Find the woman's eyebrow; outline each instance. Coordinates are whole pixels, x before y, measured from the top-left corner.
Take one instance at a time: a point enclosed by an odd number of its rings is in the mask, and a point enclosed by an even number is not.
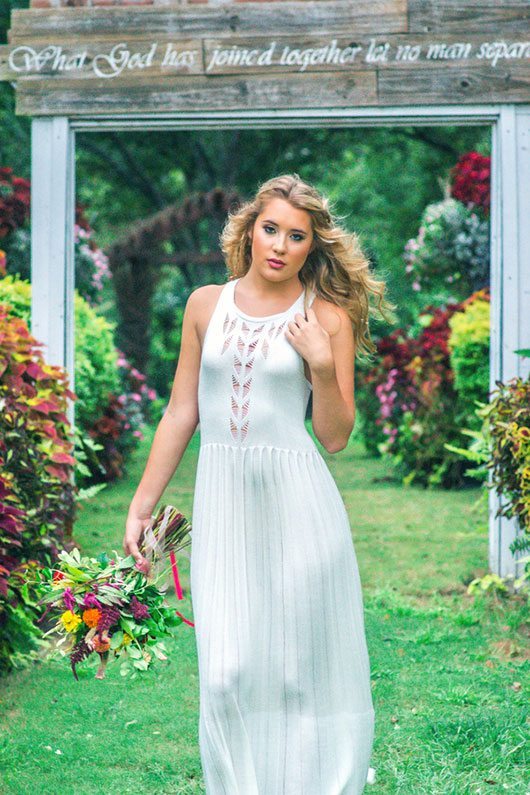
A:
[[[306,230],[298,229],[293,227],[290,231],[300,232],[304,234],[308,234]],[[278,224],[274,221],[270,219],[266,219],[262,222],[265,223],[269,223],[273,224],[277,226]]]

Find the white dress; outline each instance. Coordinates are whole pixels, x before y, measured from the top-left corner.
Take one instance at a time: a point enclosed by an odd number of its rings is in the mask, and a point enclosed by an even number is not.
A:
[[[193,503],[190,582],[198,657],[200,708],[198,731],[201,761],[207,795],[356,795],[364,791],[374,736],[374,718],[359,572],[346,509],[334,480],[303,422],[311,388],[303,370],[303,360],[284,335],[288,322],[304,308],[304,294],[285,312],[257,318],[241,312],[234,302],[235,278],[224,285],[207,329],[202,352],[199,383],[200,446]]]

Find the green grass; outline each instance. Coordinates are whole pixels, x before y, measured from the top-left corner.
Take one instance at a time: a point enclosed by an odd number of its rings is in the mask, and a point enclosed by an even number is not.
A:
[[[348,448],[333,456],[322,451],[348,508],[364,591],[366,629],[370,655],[377,731],[371,765],[376,769],[376,784],[366,787],[366,793],[410,795],[462,795],[470,793],[530,793],[528,739],[530,732],[528,615],[520,602],[466,596],[465,586],[472,578],[487,571],[487,523],[485,502],[477,503],[478,489],[450,493],[400,486],[384,461],[369,459],[354,435]],[[94,679],[96,660],[85,662],[79,668],[80,682],[73,680],[66,661],[43,662],[0,680],[0,791],[9,795],[94,795],[101,793],[204,793],[198,747],[198,680],[194,630],[183,624],[169,643],[170,661],[132,683],[121,679],[117,665],[110,664],[105,682]],[[75,536],[84,551],[90,553],[115,549],[121,553],[125,517],[147,457],[153,428],[130,464],[128,478],[108,489],[80,511]],[[163,499],[191,515],[199,437],[195,435]],[[187,558],[178,561],[186,599],[178,603],[179,610],[192,618]]]

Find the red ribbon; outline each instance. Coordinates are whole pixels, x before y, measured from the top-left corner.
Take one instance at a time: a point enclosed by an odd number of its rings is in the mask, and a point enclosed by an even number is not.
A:
[[[181,600],[184,598],[180,582],[179,577],[175,553],[172,549],[169,554],[170,554],[171,567],[172,571],[176,594],[178,599]],[[193,627],[194,623],[188,619],[181,613],[177,609],[176,611],[177,615],[181,617],[184,622]]]

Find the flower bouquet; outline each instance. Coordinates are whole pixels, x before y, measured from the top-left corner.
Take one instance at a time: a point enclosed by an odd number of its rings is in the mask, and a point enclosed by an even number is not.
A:
[[[163,637],[171,634],[171,628],[185,622],[193,626],[184,616],[167,605],[164,594],[167,584],[157,587],[159,580],[166,576],[164,558],[169,553],[178,598],[183,599],[176,565],[175,552],[190,543],[191,526],[187,519],[172,506],[162,506],[144,531],[140,551],[145,560],[138,564],[132,555],[121,557],[114,550],[112,559],[105,552],[94,558],[81,556],[78,549],[60,552],[58,566],[38,570],[34,585],[40,598],[38,604],[48,604],[39,621],[49,614],[56,622],[42,637],[55,633],[61,634],[56,646],[64,656],[69,655],[73,674],[77,680],[76,665],[95,652],[101,658],[95,678],[103,679],[109,656],[122,657],[120,674],[135,678],[139,672],[147,670],[154,658],[167,659]]]

